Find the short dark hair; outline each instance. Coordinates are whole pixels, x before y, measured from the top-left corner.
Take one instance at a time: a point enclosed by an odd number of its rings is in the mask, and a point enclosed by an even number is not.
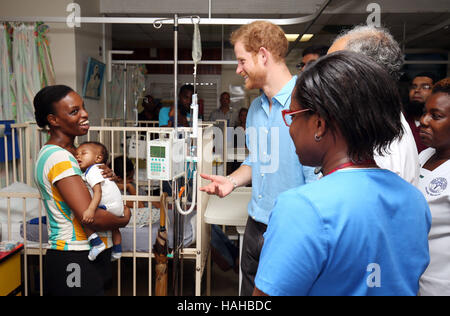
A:
[[[238,115],[240,115],[244,112],[248,112],[248,108],[242,107],[239,111]]]
[[[438,93],[445,93],[449,95],[450,95],[450,77],[447,77],[437,82],[434,86],[432,92],[433,94]]]
[[[381,156],[393,140],[403,134],[403,130],[401,122],[401,101],[394,81],[385,69],[370,58],[363,55],[349,51],[339,51],[323,57],[316,61],[301,74],[296,83],[296,91],[294,97],[303,108],[309,109],[325,120],[327,126],[335,136],[337,128],[347,141],[349,157],[361,160],[372,159],[375,150]],[[304,115],[310,115],[308,111]]]
[[[123,166],[124,162],[124,158],[123,156],[119,156],[115,158],[114,159],[114,167],[113,169],[116,175],[121,178],[124,179],[124,170]],[[125,169],[127,174],[128,174],[133,171],[134,171],[134,166],[132,161],[128,158],[126,158],[125,165],[126,163]],[[112,168],[111,163],[110,166]]]
[[[33,103],[35,110],[35,116],[36,122],[39,127],[43,128],[49,124],[47,117],[50,114],[55,114],[54,104],[64,98],[68,94],[74,90],[68,86],[62,85],[54,85],[52,86],[48,86],[43,88],[36,94],[34,98]]]
[[[220,98],[222,98],[223,95],[228,94],[226,95],[230,96],[230,93],[226,91],[225,91],[220,94]]]
[[[100,154],[101,154],[103,158],[101,162],[101,163],[106,164],[108,160],[109,156],[109,153],[107,149],[102,143],[93,141],[86,141],[79,145],[79,146],[86,145],[91,145],[96,146],[100,148]]]
[[[426,77],[431,79],[433,84],[435,84],[437,80],[437,76],[434,73],[430,72],[422,72],[414,76],[413,80],[417,77]]]
[[[179,94],[181,94],[185,91],[191,91],[193,94],[194,90],[194,86],[190,84],[186,84],[182,86],[181,85],[179,92]]]
[[[320,45],[313,45],[305,48],[302,53],[302,56],[305,56],[309,54],[317,54],[319,57],[324,56],[327,54],[329,47],[330,46]]]

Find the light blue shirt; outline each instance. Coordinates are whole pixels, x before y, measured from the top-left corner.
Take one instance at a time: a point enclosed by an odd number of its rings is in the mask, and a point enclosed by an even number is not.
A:
[[[171,109],[170,107],[164,107],[160,109],[159,114],[159,126],[167,126],[169,123],[169,113]]]
[[[272,212],[267,230],[264,236],[264,243],[255,280],[256,287],[267,294],[274,296],[317,295],[361,296],[370,295],[416,295],[419,287],[419,279],[429,263],[428,234],[431,223],[431,215],[427,202],[421,192],[394,173],[383,169],[342,169],[315,182],[288,191],[280,195]]]
[[[316,180],[317,178],[312,167],[305,167],[300,164],[293,142],[289,133],[289,129],[284,122],[281,111],[290,107],[292,92],[295,86],[297,77],[295,76],[272,98],[272,109],[269,111],[269,101],[265,93],[254,100],[249,109],[246,124],[246,143],[250,154],[242,164],[252,167],[252,197],[248,207],[249,214],[255,221],[267,224],[270,213],[279,194],[285,191]]]
[[[166,126],[169,124],[170,118],[169,114],[171,110],[171,107],[164,107],[160,109],[159,114],[159,126]],[[190,118],[190,113],[187,113],[186,117],[189,118]]]

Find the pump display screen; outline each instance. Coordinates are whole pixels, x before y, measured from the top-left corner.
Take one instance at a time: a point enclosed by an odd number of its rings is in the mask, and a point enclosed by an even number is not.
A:
[[[159,158],[165,158],[165,148],[163,145],[162,147],[158,146],[151,146],[150,149],[150,157]]]

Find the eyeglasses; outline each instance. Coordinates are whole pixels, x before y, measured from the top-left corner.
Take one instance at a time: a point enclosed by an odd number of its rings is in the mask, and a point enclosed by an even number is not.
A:
[[[305,63],[301,62],[297,64],[296,67],[299,71],[300,70],[305,66]]]
[[[306,109],[293,111],[286,109],[287,110],[282,110],[282,113],[283,119],[287,127],[291,127],[290,126],[292,123],[292,119],[294,115],[302,113],[310,110],[311,109]]]
[[[425,84],[419,85],[414,84],[410,86],[410,90],[419,90],[417,89],[424,90],[428,90],[432,89],[432,85],[428,84]]]

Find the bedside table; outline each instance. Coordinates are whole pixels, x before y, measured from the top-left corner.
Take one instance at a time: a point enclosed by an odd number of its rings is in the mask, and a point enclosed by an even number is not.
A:
[[[23,248],[23,244],[17,245],[17,247],[10,251],[4,252],[0,252],[0,296],[17,296],[22,294],[21,264],[21,260],[20,253]]]

